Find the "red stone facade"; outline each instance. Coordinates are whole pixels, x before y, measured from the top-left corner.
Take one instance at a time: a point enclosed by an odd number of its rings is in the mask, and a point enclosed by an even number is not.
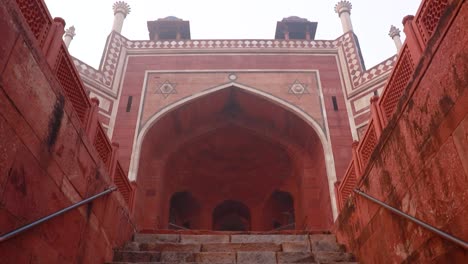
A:
[[[335,40],[314,40],[316,23],[294,17],[285,19],[286,23],[304,22],[309,30],[303,34],[304,39],[244,40],[192,40],[186,37],[172,40],[161,39],[132,41],[114,32],[109,36],[99,71],[78,60],[74,61],[91,95],[105,102],[105,109],[100,109],[101,119],[113,141],[119,142],[123,168],[136,183],[135,214],[138,223],[146,230],[168,228],[171,217],[171,196],[187,192],[198,204],[197,215],[190,214],[192,220],[185,220],[186,224],[196,228],[209,229],[213,227],[215,207],[225,200],[235,200],[242,203],[253,212],[249,225],[252,230],[271,230],[278,221],[259,212],[268,204],[274,191],[283,191],[290,194],[294,202],[293,218],[296,225],[313,230],[328,230],[337,211],[333,183],[344,175],[351,156],[349,149],[353,139],[357,140],[359,129],[367,124],[369,116],[369,100],[376,90],[381,89],[395,61],[393,57],[366,71],[360,53],[357,38],[351,31]],[[222,140],[209,140],[206,135],[223,138],[219,131],[239,131],[239,140],[227,133],[226,140],[249,146],[235,151],[250,153],[265,167],[247,171],[241,167],[256,167],[252,159],[249,166],[239,157],[233,158],[221,153]],[[291,161],[285,176],[277,175],[274,159],[261,150],[261,142],[268,140],[278,156]],[[187,164],[182,160],[194,159],[198,155],[205,156],[202,142],[210,143],[217,154],[203,162],[207,165]],[[178,18],[167,18],[151,22],[152,35],[157,35],[158,25],[165,29],[164,36],[171,27],[169,23],[183,23]],[[217,184],[222,190],[229,189],[225,195],[213,193],[212,186]],[[254,133],[258,140],[243,138],[246,132]],[[221,169],[227,161],[237,165],[230,169]],[[194,154],[187,156],[181,155],[181,148]],[[196,181],[190,184],[183,179],[191,177]],[[279,177],[286,177],[281,182],[270,180]],[[225,112],[228,107],[234,107],[234,113]],[[257,187],[244,188],[247,183]],[[198,171],[198,176],[189,174]],[[228,177],[222,174],[238,175]]]
[[[8,240],[0,242],[0,263],[102,263],[112,258],[113,248],[121,246],[136,231],[128,205],[132,203],[133,191],[125,172],[119,169],[116,152],[116,146],[112,146],[105,132],[97,121],[97,105],[89,99],[61,39],[64,25],[61,19],[52,19],[42,1],[1,1],[0,10],[0,127],[0,234],[6,233],[103,191],[115,184],[119,190],[33,228]]]
[[[352,192],[356,188],[462,239],[467,240],[468,141],[467,46],[468,6],[464,0],[424,1],[415,17],[406,17],[404,22],[407,39],[399,54],[368,70],[361,59],[357,38],[351,31],[334,40],[314,40],[315,23],[309,21],[305,39],[290,39],[296,33],[272,40],[191,40],[187,31],[175,40],[164,40],[171,34],[159,35],[152,40],[132,41],[115,32],[109,35],[100,67],[95,69],[70,56],[61,39],[65,21],[51,18],[43,1],[5,0],[0,9],[0,222],[1,234],[114,186],[119,190],[0,244],[1,261],[8,263],[100,263],[111,260],[112,248],[121,247],[136,231],[159,232],[163,229],[266,231],[282,228],[314,232],[331,231],[364,263],[463,263],[467,258],[467,251],[391,213]]]
[[[346,244],[363,263],[465,263],[468,259],[466,248],[449,241],[419,226],[352,192],[356,188],[394,207],[466,242],[468,235],[466,220],[468,216],[467,198],[468,182],[467,130],[468,114],[468,64],[466,47],[468,43],[467,25],[468,7],[466,1],[424,1],[415,17],[407,17],[404,21],[407,38],[390,79],[380,100],[374,100],[372,118],[361,142],[355,146],[355,154],[346,175],[337,187],[338,201],[341,211],[334,228],[339,241]]]

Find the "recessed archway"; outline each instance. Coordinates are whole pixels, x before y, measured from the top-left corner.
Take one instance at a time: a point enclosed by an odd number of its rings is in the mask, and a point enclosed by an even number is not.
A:
[[[163,116],[147,131],[141,150],[139,172],[137,184],[144,187],[138,191],[136,213],[141,224],[147,228],[167,228],[168,223],[163,219],[169,219],[169,211],[170,198],[173,193],[188,190],[198,197],[200,202],[200,229],[211,229],[213,225],[211,212],[216,205],[225,200],[242,200],[252,211],[251,226],[252,230],[271,230],[271,222],[265,225],[263,209],[274,190],[281,189],[290,193],[294,202],[293,218],[303,222],[309,219],[315,219],[306,225],[311,229],[324,230],[332,224],[332,209],[327,176],[327,156],[320,137],[311,126],[295,114],[261,97],[232,86],[191,101]],[[139,212],[138,204],[154,207],[156,213],[150,216]]]
[[[265,210],[266,214],[270,214],[269,217],[265,217],[266,225],[271,224],[271,229],[280,229],[284,230],[289,229],[295,229],[295,223],[294,198],[292,194],[288,192],[277,190],[275,190],[271,195],[267,202],[266,201]]]
[[[242,202],[230,200],[224,201],[215,208],[213,212],[213,230],[222,231],[250,231],[250,226],[251,216],[249,208],[244,204]]]
[[[188,229],[197,228],[196,224],[199,216],[200,206],[196,198],[189,192],[185,191],[181,192],[177,192],[172,195],[170,200],[169,219],[169,229],[179,229],[183,228]]]

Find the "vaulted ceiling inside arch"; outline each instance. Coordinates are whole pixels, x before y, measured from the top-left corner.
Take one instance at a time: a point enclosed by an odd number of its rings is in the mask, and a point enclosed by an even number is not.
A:
[[[153,158],[161,159],[176,148],[195,137],[199,136],[226,125],[234,125],[247,128],[267,137],[283,140],[294,147],[314,152],[316,148],[322,148],[319,138],[312,127],[292,112],[258,95],[253,94],[235,87],[218,91],[191,101],[165,115],[150,128],[145,137],[142,150],[142,158],[146,152],[150,152]]]
[[[152,184],[156,178],[168,197],[174,192],[191,190],[196,197],[209,196],[213,203],[221,199],[235,199],[250,203],[259,202],[267,199],[275,189],[283,189],[296,192],[299,184],[298,177],[305,159],[315,159],[323,163],[323,148],[314,129],[293,113],[266,99],[237,88],[233,87],[218,91],[190,102],[162,117],[147,133],[143,142],[138,180]]]

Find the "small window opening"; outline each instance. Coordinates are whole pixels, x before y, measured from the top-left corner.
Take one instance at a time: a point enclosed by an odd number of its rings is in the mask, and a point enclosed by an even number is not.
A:
[[[126,108],[126,112],[130,112],[132,103],[132,100],[133,96],[129,96],[128,99]]]
[[[338,111],[338,106],[336,98],[336,96],[332,96],[333,109],[336,111]]]

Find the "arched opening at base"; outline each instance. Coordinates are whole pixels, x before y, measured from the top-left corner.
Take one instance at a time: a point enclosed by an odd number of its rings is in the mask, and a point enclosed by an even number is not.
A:
[[[271,228],[274,229],[294,229],[295,225],[295,220],[294,199],[292,195],[288,192],[283,191],[275,190],[271,195],[268,201],[267,201],[265,210],[269,211],[271,217],[266,221],[270,220]]]
[[[169,221],[169,229],[178,229],[183,228],[190,229],[194,227],[194,223],[199,214],[200,207],[196,199],[192,196],[190,192],[178,192],[173,194],[170,200]]]
[[[242,203],[238,201],[226,200],[216,207],[213,212],[213,230],[222,231],[250,231],[250,211],[248,207]]]

